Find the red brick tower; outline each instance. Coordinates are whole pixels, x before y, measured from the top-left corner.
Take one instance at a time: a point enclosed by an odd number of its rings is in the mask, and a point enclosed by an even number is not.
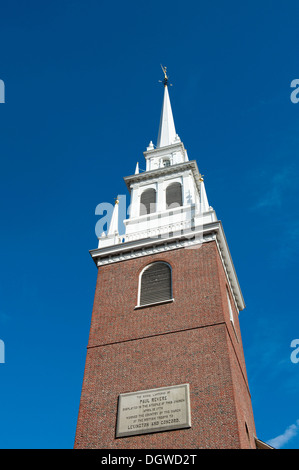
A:
[[[118,200],[115,206],[109,230],[99,238],[99,246],[91,254],[98,268],[98,274],[75,442],[75,448],[180,449],[235,448],[256,448],[255,427],[247,378],[238,317],[239,311],[244,309],[244,303],[222,225],[208,201],[203,181],[195,160],[189,160],[183,144],[176,133],[169,98],[165,68],[164,94],[157,146],[151,142],[145,153],[146,171],[139,173],[137,164],[135,175],[124,178],[131,196],[130,217],[124,221],[125,235],[118,234]]]

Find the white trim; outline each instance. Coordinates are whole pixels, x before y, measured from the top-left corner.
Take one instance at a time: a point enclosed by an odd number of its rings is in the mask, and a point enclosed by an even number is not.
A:
[[[181,151],[183,155],[186,153],[186,149],[184,147],[183,142],[179,141],[164,147],[160,147],[148,150],[144,152],[143,153],[144,156],[146,160],[153,158],[160,157],[166,155],[172,154],[177,151]]]
[[[229,311],[230,319],[233,324],[234,324],[234,319],[232,307],[230,299],[228,289],[226,285],[226,292],[227,300]]]
[[[135,258],[159,253],[180,248],[185,248],[194,246],[205,242],[216,241],[217,246],[231,292],[237,308],[240,311],[245,308],[245,304],[231,257],[223,229],[221,221],[216,221],[204,225],[201,229],[191,232],[194,238],[188,238],[188,234],[186,230],[186,236],[179,235],[175,235],[166,239],[152,239],[148,238],[135,240],[101,248],[90,250],[91,255],[98,267]]]
[[[234,322],[232,321],[231,320],[231,324],[235,334],[237,342],[239,343],[239,341],[238,336],[236,331]]]
[[[234,314],[233,310],[229,293],[227,284],[226,286],[226,291],[227,301],[229,312],[230,318],[230,322],[234,331],[234,333],[238,342],[239,342],[238,336],[237,333],[235,326]]]
[[[244,309],[245,305],[244,301],[235,270],[231,257],[225,236],[220,220],[219,222],[221,229],[217,234],[216,243],[220,256],[231,292],[236,308],[239,311]]]
[[[149,181],[152,179],[156,179],[160,178],[165,179],[169,176],[175,175],[180,176],[187,170],[191,170],[193,174],[195,182],[197,186],[198,191],[200,191],[200,183],[199,179],[201,175],[198,169],[197,162],[194,160],[184,162],[172,165],[165,167],[147,171],[135,175],[134,174],[123,178],[129,191],[131,194],[132,187],[136,184],[140,184],[145,181]]]
[[[125,226],[131,224],[136,221],[139,221],[146,220],[146,218],[150,216],[152,218],[160,218],[169,213],[169,211],[174,211],[180,214],[183,209],[183,212],[191,211],[195,210],[195,204],[185,204],[185,205],[174,207],[169,209],[165,209],[141,216],[131,217],[133,218],[123,220],[123,223]]]
[[[140,196],[145,190],[150,189],[154,189],[157,193],[157,181],[155,182],[150,182],[152,183],[146,182],[141,182],[138,186],[139,192],[140,190]]]
[[[164,183],[164,190],[166,190],[171,184],[175,183],[179,183],[181,186],[182,188],[183,172],[182,175],[179,175],[175,177],[171,177],[165,178]]]

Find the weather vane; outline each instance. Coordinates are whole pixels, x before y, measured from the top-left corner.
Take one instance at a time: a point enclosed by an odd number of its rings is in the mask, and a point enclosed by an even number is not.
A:
[[[164,67],[161,65],[162,70],[164,74],[164,81],[163,79],[164,86],[167,86],[168,84],[169,77],[167,75],[167,68],[165,65]],[[168,85],[172,86],[172,84],[170,84]],[[162,82],[160,79],[159,82]]]

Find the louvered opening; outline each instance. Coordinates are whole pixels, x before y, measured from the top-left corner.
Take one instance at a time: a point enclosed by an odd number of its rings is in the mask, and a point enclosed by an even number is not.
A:
[[[144,305],[168,300],[172,299],[171,273],[171,269],[169,265],[165,263],[160,262],[156,262],[148,267],[142,274],[140,292],[140,305]]]
[[[156,211],[156,190],[151,188],[146,190],[141,194],[140,203],[140,215],[144,215],[152,213]]]
[[[182,206],[182,191],[181,184],[177,182],[173,183],[171,183],[166,189],[166,204],[167,208],[171,207],[175,207]]]

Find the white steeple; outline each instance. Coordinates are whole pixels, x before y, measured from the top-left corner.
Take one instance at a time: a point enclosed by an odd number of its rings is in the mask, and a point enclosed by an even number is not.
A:
[[[169,96],[168,87],[167,82],[168,84],[168,79],[165,71],[164,88],[164,97],[162,107],[160,122],[158,137],[157,144],[157,148],[158,148],[170,145],[174,143],[176,139],[176,133],[172,110]]]
[[[187,152],[180,138],[176,132],[168,89],[168,77],[166,73],[166,67],[161,66],[164,74],[164,93],[158,136],[157,144],[155,147],[151,141],[144,154],[146,161],[146,171],[150,171],[165,167],[187,162],[188,158]]]
[[[213,240],[217,240],[217,248],[221,253],[221,258],[237,305],[240,311],[244,308],[244,302],[235,273],[231,258],[221,223],[218,219],[214,210],[209,204],[204,182],[195,160],[189,160],[186,149],[176,132],[168,91],[168,78],[166,74],[166,67],[162,68],[164,75],[164,94],[157,145],[156,147],[151,140],[144,153],[146,164],[146,169],[141,171],[138,162],[135,168],[135,173],[124,178],[128,190],[130,194],[130,204],[127,218],[123,221],[124,233],[118,227],[118,222],[122,211],[116,199],[107,236],[103,233],[99,240],[98,248],[92,251],[92,255],[99,266],[182,248],[198,248],[203,243],[209,243]]]

